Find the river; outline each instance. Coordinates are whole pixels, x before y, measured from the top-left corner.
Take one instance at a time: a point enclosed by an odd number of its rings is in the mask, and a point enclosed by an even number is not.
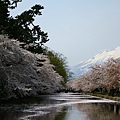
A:
[[[43,95],[37,98],[25,99],[17,101],[17,100],[4,104],[0,104],[0,120],[120,120],[120,105],[119,103],[115,101],[97,97],[94,96],[71,93],[59,93],[61,94],[47,95]]]

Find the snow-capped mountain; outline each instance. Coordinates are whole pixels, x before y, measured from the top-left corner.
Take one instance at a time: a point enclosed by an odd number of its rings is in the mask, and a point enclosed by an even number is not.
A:
[[[95,64],[101,64],[105,62],[110,58],[119,58],[120,56],[120,47],[119,47],[115,48],[115,49],[110,51],[104,50],[104,51],[99,53],[93,57],[86,61],[82,62],[81,63],[77,65],[72,67],[71,69],[71,73],[72,71],[74,75],[74,78],[78,78],[79,77],[90,70],[90,66],[94,65]]]

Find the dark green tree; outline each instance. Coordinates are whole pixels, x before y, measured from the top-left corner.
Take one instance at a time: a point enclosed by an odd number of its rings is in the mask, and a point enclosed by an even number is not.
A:
[[[59,76],[60,74],[64,79],[64,83],[65,83],[70,79],[72,78],[72,73],[70,72],[66,57],[62,56],[64,55],[50,50],[46,50],[48,51],[46,52],[50,60],[51,64],[53,64],[55,66],[54,69],[58,74],[59,72]]]
[[[7,8],[8,8],[8,4],[7,4],[2,1],[0,1],[0,34],[3,33],[5,33],[7,25],[8,25],[8,20],[9,12]]]
[[[29,10],[24,11],[24,12],[19,15],[18,15],[14,18],[8,13],[10,13],[10,9],[15,9],[17,7],[17,3],[23,1],[21,0],[1,0],[0,3],[0,18],[3,18],[0,21],[0,34],[6,34],[10,37],[8,38],[13,38],[19,40],[21,42],[23,42],[22,47],[28,49],[29,51],[41,53],[42,51],[42,46],[48,41],[49,41],[47,33],[46,33],[43,31],[41,29],[39,25],[36,25],[34,24],[35,18],[37,15],[42,15],[41,10],[45,8],[44,7],[40,5],[35,5]]]

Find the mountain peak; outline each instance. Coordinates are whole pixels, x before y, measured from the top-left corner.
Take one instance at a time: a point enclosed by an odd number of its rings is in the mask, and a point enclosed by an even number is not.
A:
[[[108,59],[113,58],[115,59],[120,57],[120,46],[110,51],[105,50],[102,52],[100,52],[91,58],[86,61],[82,62],[79,64],[72,67],[71,70],[74,74],[74,77],[77,78],[79,77],[90,70],[90,66],[93,66],[95,64],[101,64],[107,61]]]

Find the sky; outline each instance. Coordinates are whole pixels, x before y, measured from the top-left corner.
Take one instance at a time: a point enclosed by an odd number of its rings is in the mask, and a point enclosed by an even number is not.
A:
[[[119,46],[120,46],[120,0],[22,0],[22,2],[18,4],[18,7],[10,13],[13,15],[13,16],[19,14],[24,11],[29,9],[32,6],[36,4],[40,4],[40,5],[44,6],[44,10],[42,10],[42,16],[37,17],[35,23],[36,24],[40,25],[42,30],[45,32],[47,32],[50,40],[45,45],[56,52],[62,53],[65,57],[67,57],[68,64],[69,66],[73,66],[78,64],[82,61],[85,61],[92,57],[99,52],[105,50],[111,50]]]

